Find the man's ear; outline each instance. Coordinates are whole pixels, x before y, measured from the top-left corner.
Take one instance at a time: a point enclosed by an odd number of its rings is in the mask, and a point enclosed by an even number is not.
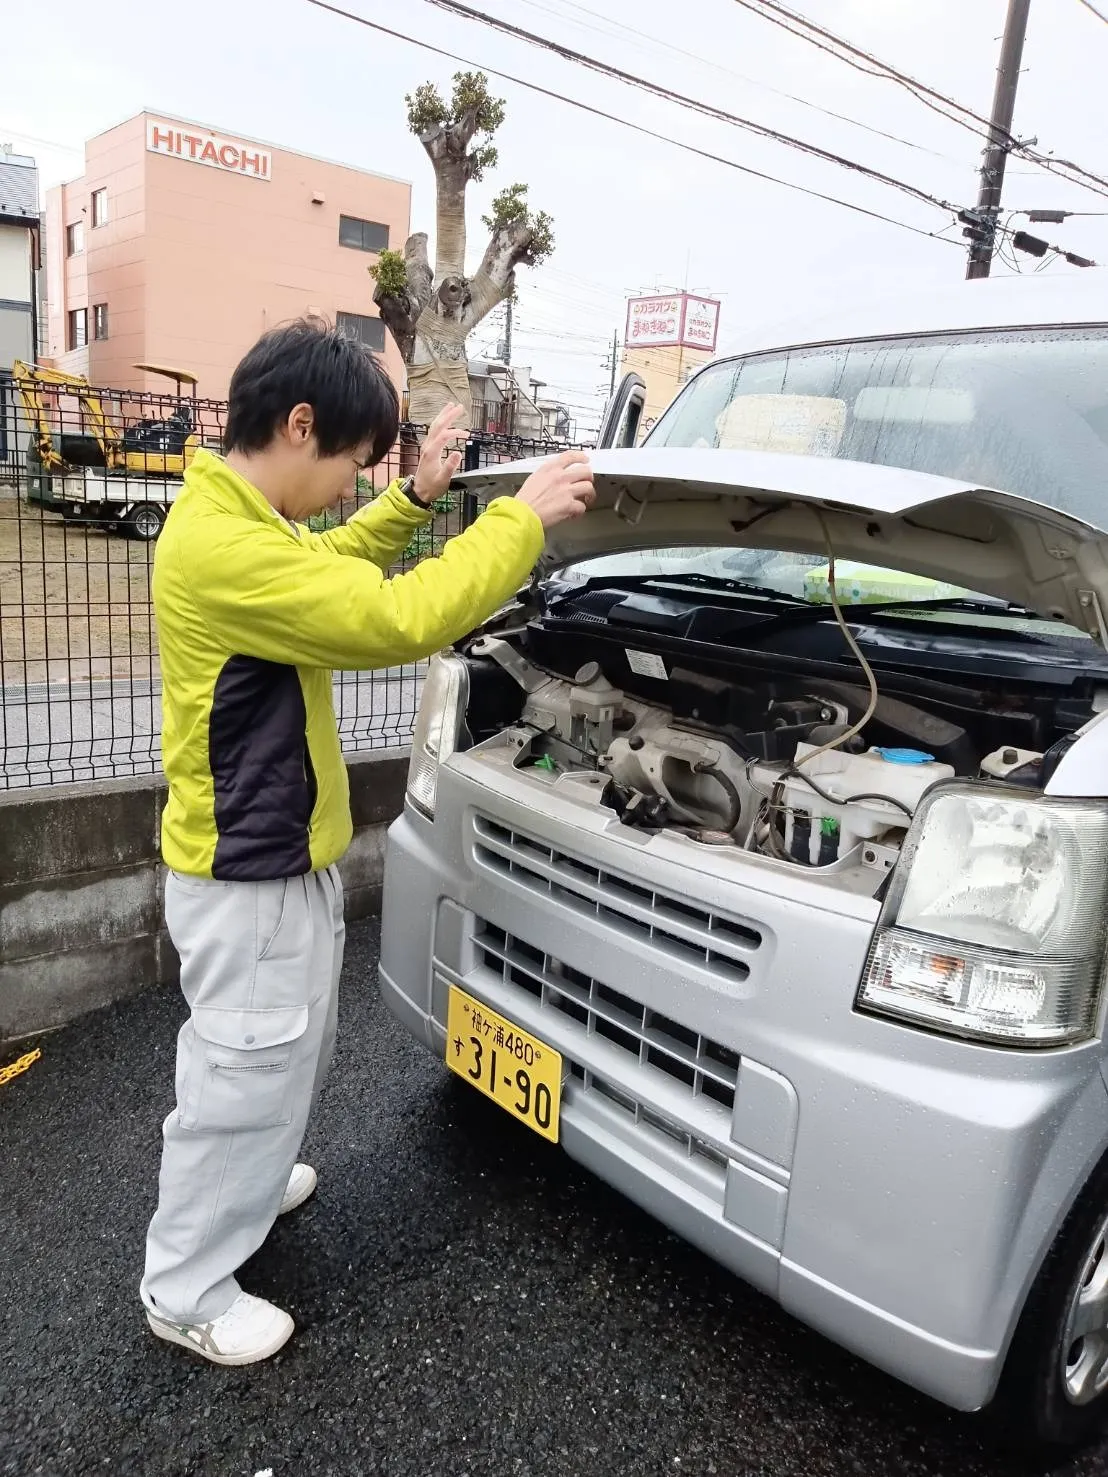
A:
[[[286,432],[291,445],[298,450],[310,440],[314,430],[314,410],[308,403],[302,403],[295,406],[289,415],[286,426]]]

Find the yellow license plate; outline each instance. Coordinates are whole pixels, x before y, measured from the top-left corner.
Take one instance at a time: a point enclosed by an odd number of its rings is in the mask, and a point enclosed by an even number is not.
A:
[[[520,1121],[551,1142],[558,1143],[562,1066],[562,1055],[454,985],[449,986],[446,1061],[449,1068]]]

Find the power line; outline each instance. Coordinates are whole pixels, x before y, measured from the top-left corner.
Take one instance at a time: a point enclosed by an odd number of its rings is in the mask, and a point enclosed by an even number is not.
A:
[[[876,169],[807,141],[691,97],[633,74],[543,36],[487,14],[457,0],[423,0],[427,4],[453,15],[475,22],[580,66],[681,106],[857,173],[905,193],[922,202],[948,211],[956,208],[919,188]]]
[[[1091,0],[1080,0],[1080,2],[1100,20],[1108,25],[1108,16],[1099,10],[1096,6],[1091,3]]]
[[[610,21],[599,12],[570,0],[564,0],[567,8],[605,23],[607,30],[581,22],[575,22],[598,34],[619,37],[634,36],[665,52],[667,56],[679,55],[730,79],[739,81],[869,133],[947,162],[958,164],[962,161],[847,115],[822,106],[812,101],[726,67],[637,28]],[[564,12],[555,10],[538,0],[522,0],[530,7],[560,19],[566,19]]]
[[[860,71],[895,81],[923,101],[927,99],[948,117],[975,132],[989,138],[989,119],[875,56],[776,0],[733,0],[737,4],[794,35],[807,32],[802,38],[824,51],[831,49],[833,55]],[[947,109],[954,109],[962,118],[952,118]]]
[[[994,137],[988,120],[974,110],[921,82],[817,23],[774,0],[734,0],[742,7],[834,57],[866,75],[894,81],[905,88],[923,104],[947,119],[992,142]],[[1004,137],[1006,147],[1051,174],[1099,194],[1108,192],[1108,180],[1085,169],[1074,162],[1045,155],[1007,133]]]
[[[0,133],[8,137],[45,147],[74,154],[83,154],[84,150],[75,146],[40,137],[10,128],[5,125],[0,125]]]
[[[324,0],[305,0],[308,4],[401,42],[429,52],[466,67],[475,69],[645,136],[747,175],[841,207],[861,215],[933,240],[941,240],[953,245],[959,245],[950,239],[871,209],[778,177],[679,140],[579,100],[498,69],[462,56],[457,53],[390,28]]]
[[[458,0],[423,0],[427,4],[459,17],[479,23],[581,66],[677,104],[858,173],[899,190],[922,202],[956,214],[956,207],[904,181],[795,137],[713,106],[617,68],[548,38],[486,14]],[[839,38],[835,38],[843,47],[873,63],[897,79],[936,98],[943,96]],[[994,156],[998,148],[1007,149],[1012,138],[1008,124],[998,127],[990,120],[985,120]],[[761,4],[787,15],[794,15],[775,0],[737,0],[745,7]],[[804,25],[829,36],[833,34],[800,17]],[[978,119],[980,115],[948,100],[971,118]]]

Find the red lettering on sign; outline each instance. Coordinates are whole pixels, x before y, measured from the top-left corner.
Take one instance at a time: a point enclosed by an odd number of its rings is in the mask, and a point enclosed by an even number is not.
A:
[[[239,167],[240,157],[238,149],[234,145],[225,144],[219,150],[219,162],[227,168],[234,169]]]
[[[264,159],[260,153],[249,154],[243,153],[241,157],[239,167],[244,171],[248,169],[256,175],[264,176]]]
[[[164,147],[171,149],[174,147],[174,136],[172,130],[164,130],[157,126],[153,128],[151,139],[152,145],[155,149],[160,149]]]
[[[200,156],[201,162],[205,162],[219,164],[219,159],[218,153],[214,144],[210,139],[204,143]]]

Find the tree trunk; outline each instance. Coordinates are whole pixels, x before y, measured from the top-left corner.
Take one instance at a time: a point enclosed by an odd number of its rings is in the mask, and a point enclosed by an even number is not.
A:
[[[438,126],[419,136],[434,168],[436,183],[436,265],[433,277],[428,263],[426,234],[413,235],[404,248],[408,282],[404,292],[374,299],[408,366],[409,418],[416,426],[427,426],[448,403],[459,403],[465,410],[464,427],[468,427],[472,412],[466,348],[468,335],[495,307],[514,292],[514,268],[527,258],[533,237],[531,227],[521,222],[496,229],[473,280],[465,277],[466,232],[465,197],[471,166],[466,153],[476,128],[476,116],[467,114],[450,128]]]
[[[447,278],[464,276],[466,245],[465,194],[467,179],[465,157],[455,158],[452,151],[442,155],[435,162],[437,208],[436,213],[436,260],[435,277],[440,282]]]
[[[471,416],[471,397],[466,349],[467,329],[463,317],[468,301],[468,293],[464,279],[452,278],[442,285],[416,324],[414,352],[408,366],[409,416],[416,425],[428,425],[444,406],[452,402],[460,404],[466,412],[460,428],[468,428]]]

